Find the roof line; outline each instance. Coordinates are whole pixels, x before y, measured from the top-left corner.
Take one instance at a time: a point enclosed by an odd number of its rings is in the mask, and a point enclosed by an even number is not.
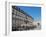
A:
[[[33,19],[33,17],[28,14],[24,11],[19,8],[17,6],[14,6],[14,9],[18,10],[20,12],[27,15],[27,16],[31,17]],[[15,7],[17,7],[16,9]],[[13,6],[12,6],[13,7]],[[18,9],[17,8],[18,8]],[[20,10],[19,10],[20,9]]]

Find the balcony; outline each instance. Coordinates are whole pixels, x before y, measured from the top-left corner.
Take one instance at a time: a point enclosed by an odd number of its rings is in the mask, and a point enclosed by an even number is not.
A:
[[[24,17],[17,15],[14,14],[13,16],[14,20],[15,18],[23,20],[27,20],[26,17]]]

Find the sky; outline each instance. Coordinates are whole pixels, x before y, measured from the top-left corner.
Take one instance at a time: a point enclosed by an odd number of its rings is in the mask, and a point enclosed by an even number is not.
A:
[[[20,9],[24,11],[29,15],[33,17],[35,21],[41,20],[41,7],[37,7],[31,6],[18,6]]]

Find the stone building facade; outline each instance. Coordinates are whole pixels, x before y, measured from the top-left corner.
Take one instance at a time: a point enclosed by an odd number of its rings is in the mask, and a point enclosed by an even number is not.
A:
[[[33,20],[32,16],[30,16],[25,12],[16,6],[12,6],[12,30],[25,30],[32,26],[32,23],[34,19]]]

